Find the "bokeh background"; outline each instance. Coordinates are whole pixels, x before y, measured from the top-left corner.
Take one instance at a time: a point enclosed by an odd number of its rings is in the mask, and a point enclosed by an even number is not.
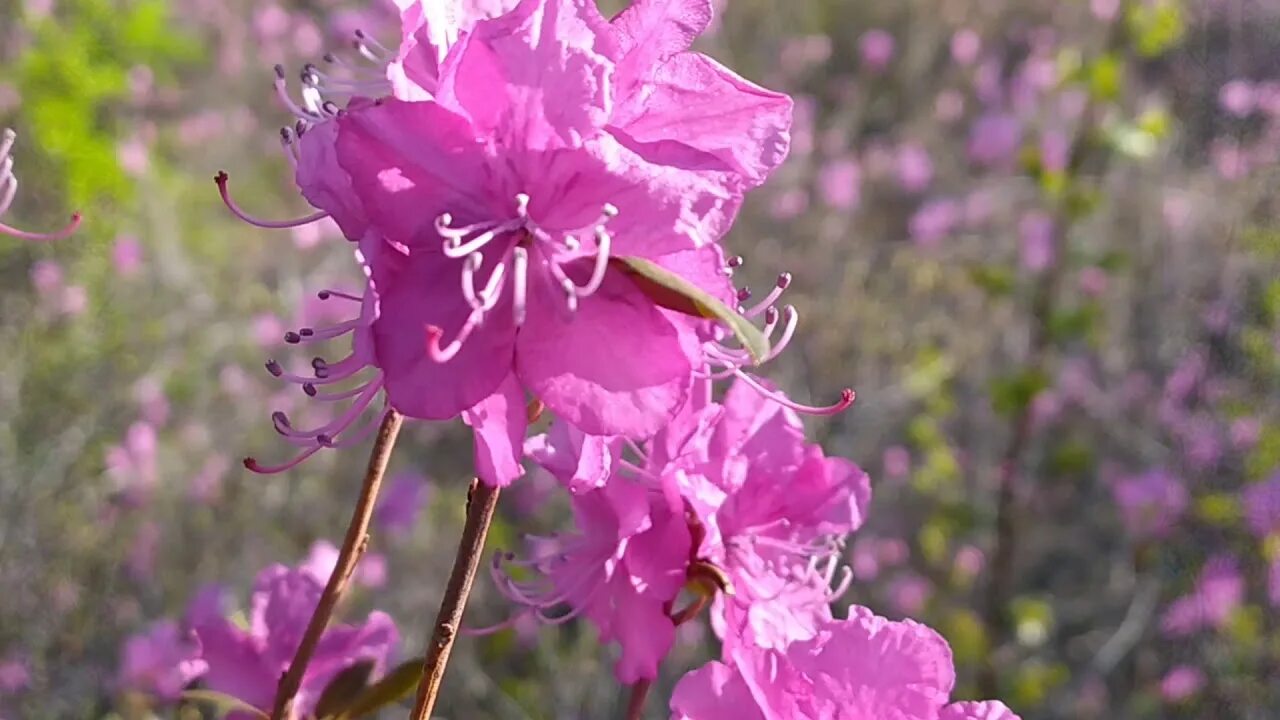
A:
[[[845,600],[934,625],[951,641],[960,671],[959,697],[1000,696],[1028,720],[1272,719],[1280,716],[1280,254],[1275,165],[1280,146],[1280,5],[1266,0],[723,0],[715,30],[700,47],[754,80],[797,97],[792,157],[753,197],[728,240],[757,289],[789,270],[802,323],[791,349],[766,372],[800,399],[831,400],[847,384],[859,393],[852,411],[811,427],[830,452],[850,456],[873,475],[872,519],[847,545],[856,580]],[[363,449],[326,452],[283,476],[254,476],[240,466],[242,456],[284,457],[268,417],[276,408],[306,419],[305,396],[264,372],[267,357],[305,365],[306,357],[281,341],[285,330],[338,317],[315,291],[355,286],[350,250],[331,224],[269,233],[239,223],[221,206],[211,177],[222,168],[251,212],[280,219],[306,213],[279,148],[278,127],[290,120],[272,93],[273,63],[297,70],[331,50],[349,52],[353,30],[396,39],[391,2],[195,0],[0,0],[0,125],[18,130],[16,224],[54,228],[78,208],[87,222],[72,240],[38,245],[0,238],[0,718],[176,717],[129,694],[121,676],[121,644],[159,618],[179,616],[203,585],[222,582],[241,599],[263,565],[301,562],[320,540],[339,541],[365,460]],[[451,561],[468,473],[470,442],[457,426],[412,424],[396,453],[391,493],[346,616],[383,608],[400,623],[403,658],[420,653]],[[441,712],[448,718],[616,718],[622,696],[590,628],[574,623],[558,630],[527,627],[459,644]],[[547,478],[532,476],[504,498],[494,548],[563,522],[566,507]],[[672,682],[715,651],[713,635],[698,625],[685,628],[649,716],[658,718]],[[483,580],[470,610],[475,623],[500,621],[511,611]]]

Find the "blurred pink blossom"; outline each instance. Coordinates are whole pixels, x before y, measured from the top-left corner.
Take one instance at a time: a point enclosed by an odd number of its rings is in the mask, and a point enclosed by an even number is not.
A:
[[[865,67],[874,72],[878,72],[884,70],[892,60],[895,52],[895,41],[893,35],[882,29],[873,29],[866,32],[860,37],[858,45],[860,56]]]
[[[1179,665],[1170,670],[1161,680],[1160,689],[1162,697],[1168,702],[1180,702],[1188,699],[1197,694],[1203,687],[1206,679],[1204,673],[1198,668],[1188,665]]]
[[[136,274],[141,266],[143,258],[143,250],[140,242],[135,236],[123,234],[117,237],[112,247],[112,260],[115,271],[121,277],[130,277]]]
[[[382,531],[394,535],[403,535],[412,531],[431,494],[431,487],[426,477],[417,472],[400,472],[392,477],[375,510],[374,520]]]
[[[861,191],[861,170],[857,162],[850,158],[828,161],[819,172],[818,181],[818,188],[823,201],[831,208],[843,211],[856,210],[860,203]]]
[[[1094,266],[1088,266],[1080,270],[1077,279],[1077,286],[1082,295],[1089,298],[1097,298],[1105,294],[1109,284],[1109,274],[1101,268]]]
[[[1138,475],[1124,477],[1113,483],[1112,492],[1127,530],[1141,541],[1167,537],[1185,512],[1189,503],[1189,495],[1182,481],[1162,469],[1153,469]]]
[[[1121,4],[1121,0],[1090,0],[1090,9],[1095,18],[1104,21],[1109,21],[1114,19],[1118,14]]]
[[[977,32],[970,28],[962,28],[953,34],[950,44],[951,57],[958,65],[968,65],[974,62],[981,51],[981,39]]]
[[[1053,219],[1048,213],[1041,211],[1031,211],[1023,215],[1019,223],[1019,259],[1023,268],[1032,272],[1041,272],[1052,266],[1056,258],[1055,237],[1055,225]]]
[[[31,282],[38,293],[42,295],[54,295],[63,289],[64,275],[61,265],[54,260],[37,260],[32,266],[30,273]]]
[[[1280,471],[1265,480],[1249,485],[1244,489],[1241,500],[1248,526],[1255,536],[1262,540],[1280,531]]]
[[[1224,111],[1233,116],[1242,118],[1252,113],[1256,107],[1258,98],[1255,87],[1251,82],[1241,79],[1235,79],[1224,84],[1220,89],[1218,96],[1218,104]]]
[[[914,573],[908,573],[894,579],[887,589],[890,607],[897,613],[905,617],[917,616],[922,613],[933,592],[933,587],[929,580]]]
[[[164,701],[175,701],[184,689],[208,670],[208,664],[200,656],[200,646],[194,633],[184,629],[174,620],[163,620],[155,623],[143,631],[129,637],[120,651],[118,687],[123,690],[143,693]]]
[[[886,478],[893,479],[903,479],[909,474],[911,467],[911,458],[910,453],[904,446],[894,445],[885,449],[882,458],[882,464]]]
[[[11,654],[0,660],[0,695],[16,695],[30,687],[32,678],[28,662],[24,658]]]
[[[1187,636],[1203,629],[1223,627],[1231,616],[1244,600],[1245,587],[1237,559],[1228,555],[1216,555],[1207,560],[1191,593],[1172,602],[1160,618],[1160,627],[1166,636],[1173,637]]]
[[[952,89],[946,89],[939,93],[935,99],[934,110],[934,117],[941,123],[948,124],[957,120],[963,115],[965,108],[965,98],[962,92]]]
[[[1022,123],[1012,115],[1000,113],[988,113],[979,117],[971,127],[967,148],[968,156],[971,162],[981,166],[994,167],[1007,166],[1014,159],[1021,144]]]
[[[904,190],[913,193],[921,192],[929,186],[934,176],[934,167],[928,151],[919,143],[911,142],[905,142],[898,148],[895,165],[899,184]]]
[[[960,219],[960,207],[955,200],[947,198],[926,201],[911,217],[908,224],[908,230],[914,244],[927,249],[937,247],[941,241],[952,233]]]

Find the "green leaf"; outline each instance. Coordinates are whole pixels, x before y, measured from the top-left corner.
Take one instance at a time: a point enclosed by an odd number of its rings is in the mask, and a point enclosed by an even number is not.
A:
[[[375,665],[372,660],[363,660],[348,667],[337,674],[322,691],[315,708],[316,716],[322,718],[337,716],[354,701],[364,689],[370,685],[369,681]]]
[[[1011,269],[1002,265],[989,264],[972,267],[969,272],[971,280],[990,296],[995,297],[1009,296],[1013,292],[1016,286],[1016,277]]]
[[[263,720],[269,720],[268,714],[249,704],[235,697],[219,692],[208,690],[187,690],[182,693],[182,699],[193,702],[210,704],[215,707],[219,718],[224,717],[233,712],[241,712],[248,713]]]
[[[998,378],[991,383],[991,395],[993,408],[1003,416],[1012,416],[1025,411],[1037,394],[1049,386],[1049,381],[1043,372],[1028,370],[1011,376]]]
[[[634,257],[616,257],[611,260],[617,268],[628,274],[646,296],[662,307],[696,317],[719,320],[728,326],[756,363],[761,363],[771,350],[768,338],[745,318],[719,300],[678,275],[646,259]]]
[[[424,659],[420,657],[409,660],[398,666],[377,682],[364,688],[339,714],[331,716],[335,720],[350,720],[365,717],[408,696],[416,690],[421,675]]]

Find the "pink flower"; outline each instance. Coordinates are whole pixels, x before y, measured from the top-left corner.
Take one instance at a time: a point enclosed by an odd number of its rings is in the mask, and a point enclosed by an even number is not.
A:
[[[1019,720],[1007,707],[997,702],[946,704],[956,679],[950,649],[941,635],[914,621],[895,622],[878,617],[865,608],[851,606],[849,620],[826,622],[813,639],[795,642],[780,651],[740,644],[728,653],[724,662],[712,662],[685,675],[676,687],[671,700],[672,720],[959,720]]]
[[[960,208],[956,200],[943,198],[926,202],[910,217],[908,229],[913,241],[922,248],[935,248],[943,238],[951,234],[960,219]]]
[[[1266,480],[1250,485],[1244,489],[1241,500],[1248,526],[1255,536],[1261,539],[1280,531],[1280,472]]]
[[[1005,166],[1013,160],[1021,144],[1022,123],[1012,115],[996,113],[988,113],[978,118],[971,127],[968,145],[968,155],[971,161],[978,165],[990,167]]]
[[[1179,665],[1168,672],[1161,681],[1160,686],[1161,695],[1168,702],[1175,703],[1184,701],[1192,697],[1202,689],[1205,683],[1204,673],[1198,668],[1188,665]]]
[[[291,661],[324,585],[311,573],[275,565],[258,574],[248,610],[248,628],[243,628],[223,616],[205,613],[194,622],[194,630],[202,649],[200,657],[208,666],[202,684],[210,690],[230,695],[264,711],[270,709],[279,677]],[[326,630],[304,677],[295,705],[295,718],[309,717],[321,692],[335,675],[353,664],[367,662],[372,664],[375,678],[386,669],[397,641],[396,627],[386,614],[375,612],[360,626],[336,625]]]
[[[872,29],[861,36],[858,44],[860,56],[864,65],[874,72],[882,71],[892,60],[895,49],[895,41],[892,35],[883,29]]]
[[[155,427],[143,420],[130,425],[122,444],[108,448],[106,455],[107,470],[114,482],[116,491],[125,505],[135,507],[145,504],[150,498],[158,481],[157,466],[157,439]]]
[[[1218,555],[1207,560],[1192,592],[1170,604],[1160,619],[1161,630],[1169,637],[1185,636],[1206,628],[1221,628],[1244,600],[1245,584],[1236,559],[1228,555]]]
[[[117,274],[123,277],[130,277],[136,275],[141,266],[143,259],[143,250],[140,242],[136,237],[129,235],[119,235],[112,246],[112,261]]]
[[[1114,498],[1127,530],[1140,540],[1166,538],[1188,507],[1189,495],[1183,483],[1177,478],[1163,470],[1155,469],[1138,475],[1125,477],[1115,482],[1112,489]]]
[[[802,422],[796,412],[761,395],[742,379],[732,384],[721,405],[710,404],[673,427],[690,430],[679,453],[655,443],[650,450],[648,467],[656,474],[663,463],[683,468],[676,475],[681,491],[700,524],[698,556],[725,570],[733,586],[735,595],[717,597],[712,622],[727,645],[741,639],[767,647],[781,647],[791,640],[811,637],[817,623],[830,618],[829,602],[846,588],[850,578],[847,569],[838,589],[829,587],[840,569],[842,538],[862,526],[872,493],[867,475],[849,460],[825,457],[820,447],[805,442]],[[666,435],[668,442],[685,433],[677,431]]]
[[[0,693],[7,695],[16,695],[31,686],[31,673],[27,661],[19,656],[11,655],[0,660]]]
[[[64,287],[64,275],[61,265],[52,260],[39,260],[33,264],[29,274],[33,286],[40,295],[51,296],[59,293]]]
[[[733,220],[745,191],[760,184],[788,152],[791,100],[749,83],[688,46],[711,20],[707,0],[639,0],[609,23],[589,4],[560,0],[525,0],[491,6],[403,2],[401,49],[384,53],[364,38],[366,52],[385,55],[389,97],[373,102],[357,98],[339,113],[327,75],[308,67],[301,106],[280,92],[302,122],[302,138],[285,136],[303,194],[326,215],[354,242],[369,281],[356,318],[330,329],[307,329],[289,337],[301,343],[351,334],[354,353],[340,362],[315,361],[316,379],[287,373],[273,362],[271,372],[311,389],[362,374],[366,380],[348,412],[322,428],[304,432],[276,422],[308,455],[337,443],[384,388],[390,405],[411,418],[446,419],[464,413],[477,434],[479,474],[491,483],[506,484],[519,474],[518,453],[525,427],[525,391],[587,433],[645,438],[660,429],[685,402],[701,353],[695,329],[703,324],[653,303],[615,258],[644,257],[733,303],[717,241]]]
[[[897,172],[900,186],[905,190],[913,193],[920,192],[927,188],[933,179],[934,173],[933,163],[926,149],[917,143],[906,143],[899,147],[896,158]]]
[[[14,159],[11,153],[16,141],[16,133],[7,128],[0,131],[0,217],[1,219],[10,207],[17,193],[18,181],[14,171]],[[0,235],[6,235],[25,240],[40,241],[50,241],[62,239],[72,234],[81,222],[80,214],[72,214],[71,220],[63,229],[50,233],[35,233],[21,230],[0,221]]]
[[[854,159],[839,159],[827,163],[818,174],[818,186],[821,197],[827,205],[837,210],[852,211],[859,206],[861,194],[861,169]]]
[[[1032,272],[1041,272],[1052,266],[1055,260],[1056,251],[1055,244],[1055,225],[1051,216],[1047,213],[1040,211],[1032,211],[1024,215],[1019,224],[1020,251],[1019,256],[1022,267]]]
[[[1257,105],[1258,98],[1255,86],[1247,80],[1236,79],[1228,82],[1221,87],[1218,96],[1219,106],[1230,115],[1240,118],[1246,117],[1253,112]]]
[[[319,540],[313,543],[306,558],[297,570],[309,575],[323,588],[328,582],[337,565],[339,550],[334,544],[326,540]],[[364,555],[356,565],[354,579],[359,583],[368,587],[378,587],[385,584],[386,573],[385,558],[377,553],[369,553]]]
[[[175,701],[184,689],[208,670],[208,663],[200,657],[200,646],[193,632],[183,630],[174,620],[163,620],[155,623],[144,631],[128,638],[121,649],[118,685],[121,689],[151,695],[163,701]]]
[[[969,28],[962,28],[953,35],[950,44],[950,49],[953,60],[960,65],[968,65],[974,62],[981,50],[981,38],[975,31]]]

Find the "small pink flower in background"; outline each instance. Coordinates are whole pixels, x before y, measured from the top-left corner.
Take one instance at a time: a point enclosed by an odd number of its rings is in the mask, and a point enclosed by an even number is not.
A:
[[[969,65],[975,61],[981,51],[981,39],[977,32],[969,28],[962,28],[953,35],[950,44],[950,50],[952,58],[958,65]]]
[[[980,166],[993,167],[1007,166],[1015,159],[1022,140],[1022,122],[1012,115],[1000,113],[987,113],[976,119],[971,128],[967,147],[967,151],[970,161]]]
[[[1115,482],[1112,489],[1114,498],[1128,531],[1139,540],[1166,538],[1184,514],[1189,504],[1189,494],[1182,481],[1164,470],[1154,469],[1138,475],[1121,478]]]
[[[221,496],[222,481],[231,466],[229,461],[225,456],[215,455],[207,460],[198,472],[192,476],[188,489],[188,496],[192,501],[203,504],[210,504],[216,502]]]
[[[1060,173],[1067,169],[1071,148],[1070,141],[1065,133],[1055,130],[1046,130],[1040,137],[1040,159],[1043,169],[1049,172]]]
[[[908,141],[899,147],[896,156],[896,169],[899,185],[908,192],[915,193],[925,190],[932,182],[934,175],[934,167],[928,151],[920,144]]]
[[[1250,115],[1257,108],[1258,98],[1255,85],[1249,81],[1241,79],[1235,79],[1224,84],[1219,90],[1218,99],[1219,106],[1230,115],[1240,118]]]
[[[127,278],[136,275],[141,268],[143,260],[143,249],[141,243],[134,235],[120,235],[115,240],[112,247],[112,263],[117,274],[121,277]]]
[[[1119,11],[1121,4],[1121,0],[1090,0],[1090,9],[1095,18],[1105,21],[1109,21],[1115,18]]]
[[[914,573],[907,573],[893,580],[888,587],[888,596],[890,605],[896,613],[905,617],[915,616],[922,613],[933,594],[934,589],[932,583],[928,579]]]
[[[832,42],[830,37],[824,33],[787,38],[781,52],[780,63],[784,72],[793,76],[798,75],[824,63],[830,58],[832,51]]]
[[[856,580],[863,582],[869,582],[877,578],[881,572],[880,561],[874,540],[870,538],[859,538],[854,544],[851,553],[850,567]]]
[[[985,566],[986,560],[985,553],[981,548],[971,545],[966,545],[958,549],[954,558],[953,565],[955,572],[965,579],[972,579],[978,576]]]
[[[947,124],[954,122],[963,116],[965,108],[965,98],[962,92],[951,89],[941,91],[935,99],[934,110],[934,116],[939,122]]]
[[[32,679],[28,662],[23,658],[16,655],[10,655],[0,660],[0,695],[16,695],[30,687]]]
[[[158,428],[165,425],[169,417],[171,409],[162,383],[154,377],[144,377],[135,384],[132,390],[133,400],[137,405],[143,421],[154,428]]]
[[[1249,485],[1243,491],[1241,499],[1249,529],[1260,539],[1264,539],[1273,534],[1280,532],[1280,473],[1276,473],[1266,480]]]
[[[1168,637],[1180,637],[1189,635],[1203,629],[1221,628],[1244,600],[1245,585],[1237,559],[1228,555],[1217,555],[1207,560],[1191,593],[1172,602],[1160,618],[1160,628]]]
[[[150,164],[150,159],[148,142],[142,137],[135,135],[120,143],[117,149],[117,159],[121,168],[127,173],[134,176],[142,176],[148,171]]]
[[[1175,703],[1184,701],[1198,694],[1205,684],[1206,679],[1204,673],[1198,668],[1188,665],[1179,665],[1168,672],[1162,679],[1160,685],[1160,691],[1163,698],[1168,702]]]
[[[928,249],[937,247],[941,241],[950,235],[960,222],[960,205],[953,199],[944,198],[927,201],[910,217],[908,224],[908,230],[912,240],[917,246]]]
[[[281,674],[288,666],[301,641],[304,630],[319,599],[323,586],[311,572],[276,565],[259,572],[248,607],[249,628],[242,628],[231,620],[204,610],[192,623],[201,648],[200,657],[208,666],[201,683],[206,689],[230,695],[260,709],[269,710]],[[296,717],[307,717],[319,699],[319,694],[338,673],[356,663],[367,662],[373,665],[372,677],[376,679],[385,671],[392,657],[398,636],[394,623],[386,614],[375,612],[361,625],[335,625],[326,630],[304,677],[295,705]]]
[[[1253,448],[1260,439],[1262,424],[1259,419],[1251,417],[1233,419],[1229,429],[1229,435],[1233,449],[1240,451],[1247,451]]]
[[[254,341],[262,348],[273,348],[284,344],[284,337],[286,330],[286,326],[279,316],[273,313],[261,313],[252,320]]]
[[[155,427],[148,422],[138,421],[130,426],[122,443],[108,448],[105,459],[108,475],[113,479],[116,492],[120,494],[122,502],[131,507],[137,507],[148,501],[158,481],[157,458],[158,445]]]
[[[162,528],[159,523],[152,521],[145,521],[138,528],[135,534],[128,553],[125,566],[132,578],[138,581],[145,581],[151,579],[154,573],[158,553],[162,536]]]
[[[911,458],[909,450],[902,446],[896,445],[885,449],[882,458],[882,465],[886,479],[904,479],[909,475],[911,468]]]
[[[1090,266],[1081,269],[1077,279],[1077,286],[1083,295],[1090,298],[1098,298],[1105,293],[1109,285],[1109,277],[1106,271],[1096,266]]]
[[[876,72],[884,70],[892,60],[895,52],[895,41],[893,35],[882,29],[872,29],[863,34],[860,38],[858,44],[859,54],[865,67]]]
[[[844,211],[854,211],[860,206],[862,173],[857,161],[850,158],[831,160],[823,166],[818,175],[818,190],[825,204],[834,209]]]
[[[1251,165],[1247,152],[1242,148],[1237,140],[1229,138],[1216,138],[1210,146],[1210,160],[1222,179],[1230,181],[1240,180],[1248,176],[1251,170]]]
[[[208,664],[200,656],[200,645],[194,633],[181,627],[175,620],[162,620],[153,624],[145,630],[128,638],[121,649],[117,685],[122,690],[142,693],[164,701],[177,700],[183,690],[208,670]]]
[[[795,642],[781,651],[741,645],[727,653],[724,662],[712,662],[683,676],[671,697],[672,720],[882,720],[1019,720],[1000,702],[947,704],[956,679],[951,652],[945,640],[933,630],[913,621],[895,622],[876,616],[865,608],[851,606],[849,619],[827,621],[813,639]]]
[[[1032,272],[1041,272],[1052,266],[1056,260],[1055,235],[1056,230],[1052,216],[1042,211],[1032,211],[1023,215],[1019,223],[1019,259],[1023,268]]]
[[[770,215],[775,219],[781,221],[792,220],[804,214],[809,209],[809,194],[801,188],[789,188],[775,194],[769,206]]]
[[[84,313],[88,308],[88,296],[87,291],[83,286],[75,285],[70,285],[65,288],[62,296],[60,300],[60,311],[64,314],[70,316],[78,316]]]
[[[38,260],[31,267],[30,276],[32,284],[39,294],[49,296],[59,294],[64,286],[64,275],[61,265],[52,260]]]
[[[318,540],[312,544],[307,556],[296,571],[309,575],[322,587],[327,584],[337,565],[339,550],[334,544],[326,540]],[[366,553],[356,565],[354,576],[356,582],[367,587],[375,588],[385,584],[386,574],[385,558],[378,553]]]
[[[375,510],[374,520],[383,532],[395,535],[403,535],[411,532],[431,495],[431,486],[424,476],[415,472],[402,472],[392,476]]]

